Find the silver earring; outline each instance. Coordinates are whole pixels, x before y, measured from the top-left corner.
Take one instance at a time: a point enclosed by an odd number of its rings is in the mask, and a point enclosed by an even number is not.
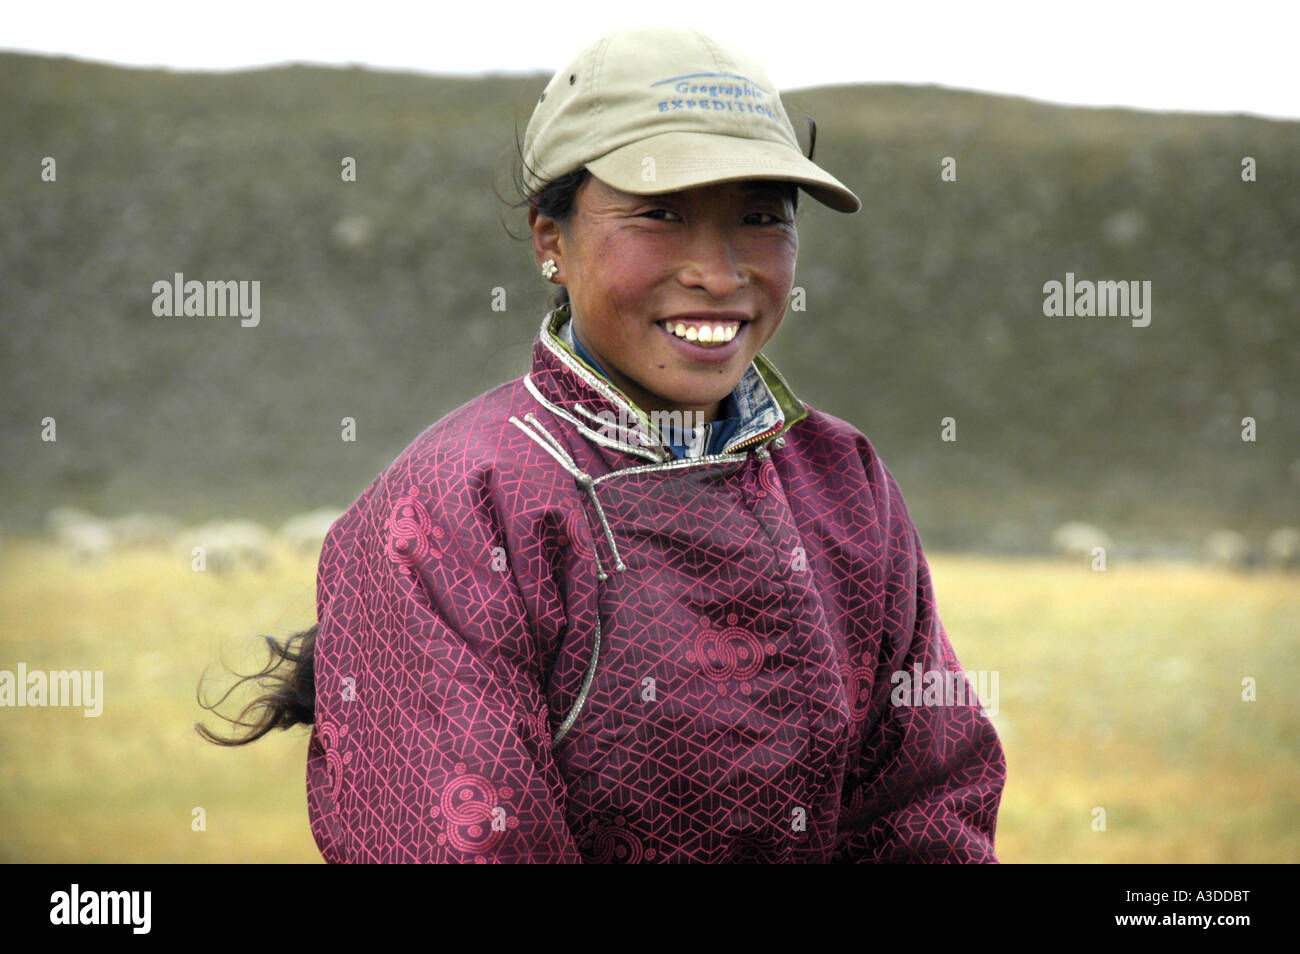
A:
[[[559,269],[553,259],[548,259],[541,265],[541,272],[544,278],[548,280],[553,280],[554,276]]]

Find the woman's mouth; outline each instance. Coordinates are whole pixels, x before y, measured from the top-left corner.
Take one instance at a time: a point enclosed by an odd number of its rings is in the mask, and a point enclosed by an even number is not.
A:
[[[721,345],[731,341],[739,331],[743,323],[736,320],[712,322],[693,320],[674,321],[670,319],[660,322],[660,326],[677,337],[704,347]]]
[[[738,343],[745,335],[744,329],[748,323],[737,320],[722,320],[708,321],[700,319],[668,319],[656,323],[673,339],[676,346],[693,357],[708,360],[725,360],[740,349]]]

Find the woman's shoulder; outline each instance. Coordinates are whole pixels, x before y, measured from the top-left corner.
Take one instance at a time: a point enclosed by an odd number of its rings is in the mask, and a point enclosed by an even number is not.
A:
[[[446,413],[412,440],[356,500],[354,507],[373,505],[387,510],[401,499],[416,496],[450,508],[460,500],[480,505],[495,488],[522,477],[522,464],[531,441],[510,421],[537,407],[521,377],[496,386]]]
[[[446,413],[413,439],[394,461],[389,469],[407,466],[416,461],[451,460],[494,461],[516,443],[512,432],[517,433],[517,429],[509,423],[509,416],[521,414],[531,407],[531,400],[521,377],[496,386]]]
[[[787,435],[787,443],[797,440],[801,449],[829,466],[836,460],[843,460],[848,454],[860,458],[862,466],[870,472],[878,466],[883,466],[871,441],[863,431],[851,422],[801,401],[808,414],[793,425]]]

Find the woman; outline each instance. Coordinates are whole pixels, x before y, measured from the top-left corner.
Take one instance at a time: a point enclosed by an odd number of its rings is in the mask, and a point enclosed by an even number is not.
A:
[[[529,124],[522,159],[534,251],[544,276],[564,289],[534,342],[532,370],[453,411],[418,437],[332,527],[323,549],[318,579],[318,625],[302,648],[273,647],[297,666],[256,731],[314,719],[308,762],[309,818],[327,861],[996,861],[993,837],[1006,766],[996,732],[976,699],[940,705],[897,705],[896,674],[961,672],[939,618],[921,543],[892,476],[857,429],[800,401],[760,350],[778,329],[792,288],[798,243],[793,218],[799,188],[837,211],[857,211],[858,197],[802,154],[774,86],[756,62],[698,32],[658,29],[614,32],[589,47],[547,84]]]

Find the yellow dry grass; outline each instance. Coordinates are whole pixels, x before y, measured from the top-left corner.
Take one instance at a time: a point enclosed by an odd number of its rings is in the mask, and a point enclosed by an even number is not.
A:
[[[998,849],[1004,862],[1300,862],[1300,700],[1292,689],[1297,667],[1297,576],[1272,573],[1247,574],[1172,565],[1117,565],[1095,573],[1087,565],[931,554],[941,615],[965,668],[998,672],[997,723],[1011,767],[999,822]],[[257,634],[288,635],[313,620],[314,561],[281,553],[269,572],[214,577],[162,553],[124,553],[98,566],[82,567],[41,542],[9,541],[0,557],[0,669],[102,669],[106,702],[98,719],[73,709],[0,708],[0,861],[248,862],[320,860],[307,825],[304,788],[306,729],[277,733],[245,748],[222,749],[203,742],[191,728],[198,717],[217,725],[194,701],[199,676],[207,666],[214,691],[230,684],[222,663],[247,672],[262,660]],[[1257,702],[1242,701],[1244,677],[1257,680]],[[204,810],[204,830],[194,830],[194,809]],[[1095,830],[1097,808],[1105,811],[1105,830]]]

